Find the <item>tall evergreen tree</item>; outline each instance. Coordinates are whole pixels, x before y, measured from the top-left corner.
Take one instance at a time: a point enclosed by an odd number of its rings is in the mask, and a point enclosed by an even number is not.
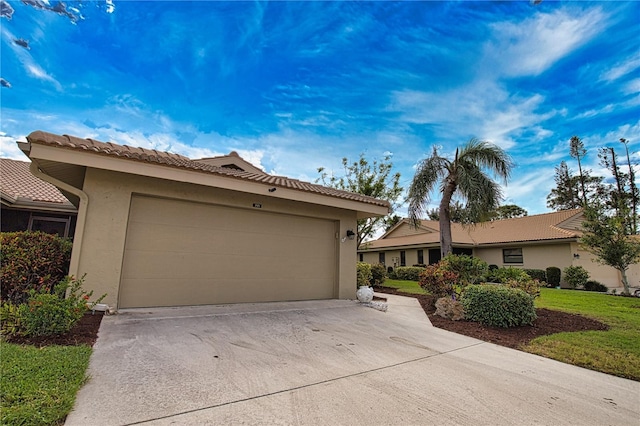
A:
[[[570,154],[572,157],[577,159],[579,170],[579,178],[581,187],[582,197],[582,202],[583,206],[587,206],[587,201],[585,183],[585,178],[583,172],[581,163],[581,159],[585,156],[587,152],[581,139],[577,136],[573,136],[570,140]]]

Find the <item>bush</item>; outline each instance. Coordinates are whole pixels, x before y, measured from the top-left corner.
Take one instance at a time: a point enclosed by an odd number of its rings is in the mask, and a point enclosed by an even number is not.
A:
[[[560,285],[561,277],[561,272],[560,268],[556,267],[547,267],[546,270],[547,283],[552,287],[555,287]]]
[[[397,267],[394,272],[395,279],[402,280],[419,281],[420,277],[420,273],[426,269],[421,267]]]
[[[63,281],[56,285],[52,293],[44,290],[38,292],[31,290],[27,303],[20,305],[18,311],[20,324],[18,333],[28,336],[46,336],[66,333],[79,321],[87,310],[103,299],[104,295],[88,306],[89,300],[94,292],[86,292],[81,288],[85,277],[78,280],[67,276]]]
[[[584,290],[588,291],[601,292],[606,292],[608,291],[608,287],[601,283],[597,281],[593,280],[588,280],[584,285]]]
[[[522,270],[527,273],[532,279],[537,280],[542,283],[547,281],[546,273],[545,270],[539,269],[526,269],[526,268]]]
[[[505,287],[519,289],[523,291],[532,297],[535,298],[540,296],[540,290],[541,284],[536,278],[536,280],[529,278],[522,279],[509,279],[504,283],[503,283]]]
[[[589,273],[581,266],[570,266],[564,269],[565,280],[573,290],[580,287],[584,287],[589,278]]]
[[[14,304],[10,302],[5,302],[0,305],[0,335],[8,335],[10,336],[19,334],[21,330],[21,319],[20,315],[19,306]]]
[[[467,287],[461,299],[464,310],[465,319],[478,322],[485,325],[501,327],[511,327],[531,324],[537,318],[532,297],[522,290],[494,285],[472,285]]]
[[[453,272],[458,275],[459,284],[463,287],[467,285],[481,283],[479,282],[485,281],[489,271],[487,263],[479,258],[466,255],[459,255],[449,254],[440,261],[440,267],[448,271]]]
[[[72,242],[63,238],[41,232],[13,232],[1,234],[0,262],[1,266],[1,285],[0,297],[1,301],[9,301],[16,305],[25,303],[31,290],[38,292],[42,290],[49,291],[66,276],[71,254]]]
[[[364,286],[368,286],[373,278],[371,265],[365,262],[357,262],[357,287]]]
[[[434,264],[426,267],[419,276],[419,284],[424,290],[438,298],[447,297],[453,298],[457,292],[455,288],[458,278],[457,274],[453,272],[445,270],[439,267],[439,264]]]
[[[381,286],[385,281],[387,277],[387,272],[386,267],[382,264],[378,263],[371,266],[372,280],[371,278],[370,284],[373,286]]]
[[[501,283],[505,283],[509,280],[519,280],[532,279],[523,269],[512,267],[504,267],[496,269],[492,273],[492,279],[496,282]]]

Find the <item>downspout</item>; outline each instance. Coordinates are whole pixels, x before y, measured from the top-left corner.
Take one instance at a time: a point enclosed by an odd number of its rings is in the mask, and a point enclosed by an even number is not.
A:
[[[88,195],[81,190],[42,172],[33,160],[30,165],[30,170],[33,175],[59,188],[79,197],[80,201],[78,208],[78,212],[74,237],[73,246],[69,269],[69,275],[79,278],[78,274],[79,262],[86,220],[86,216],[89,200]]]

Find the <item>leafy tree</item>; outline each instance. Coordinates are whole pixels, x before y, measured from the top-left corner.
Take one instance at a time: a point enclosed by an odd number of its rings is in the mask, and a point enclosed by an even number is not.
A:
[[[408,196],[409,206],[409,216],[416,225],[424,211],[424,206],[430,202],[430,193],[437,187],[442,196],[439,207],[439,219],[441,252],[442,258],[452,252],[451,219],[451,202],[454,194],[465,201],[472,222],[479,222],[487,218],[488,213],[496,209],[502,197],[502,189],[483,171],[486,169],[506,182],[511,172],[512,162],[509,156],[501,148],[488,142],[471,139],[466,145],[456,150],[453,160],[440,156],[435,146],[431,155],[420,162],[410,187]]]
[[[625,218],[617,214],[613,215],[605,213],[605,207],[597,206],[585,209],[585,220],[583,224],[584,233],[580,240],[583,246],[597,257],[598,262],[613,267],[619,271],[624,289],[624,293],[629,294],[629,284],[626,274],[629,265],[640,262],[640,239],[629,234],[629,229],[626,225]]]
[[[365,158],[364,154],[360,154],[359,160],[351,163],[345,156],[342,160],[344,171],[344,176],[340,177],[328,174],[323,166],[317,169],[320,176],[315,182],[322,182],[323,185],[337,189],[361,194],[388,201],[391,207],[388,217],[376,217],[358,220],[357,245],[360,246],[363,241],[371,236],[390,219],[391,215],[398,206],[398,201],[404,189],[399,185],[400,173],[392,174],[391,155],[385,156],[381,162],[375,160],[371,163]]]
[[[637,233],[638,231],[637,221],[638,217],[638,204],[640,201],[640,192],[635,182],[635,172],[630,159],[628,147],[628,140],[624,138],[620,138],[620,142],[624,144],[625,146],[627,161],[629,172],[628,174],[629,178],[630,189],[631,207],[631,222],[632,233]]]
[[[634,203],[637,209],[637,203],[638,199],[637,188],[631,178],[636,178],[630,165],[630,174],[622,172],[618,164],[618,157],[613,147],[600,148],[599,156],[601,165],[609,170],[613,176],[614,180],[614,185],[609,185],[609,197],[607,201],[607,207],[614,210],[616,215],[621,219],[630,234],[634,234],[638,231],[636,227],[637,221],[637,213],[634,209]]]
[[[576,158],[578,163],[579,171],[579,177],[581,188],[582,201],[582,205],[586,206],[587,204],[586,192],[585,183],[585,177],[583,173],[581,163],[581,159],[585,156],[587,152],[581,139],[577,136],[573,136],[570,140],[570,153],[571,157]]]
[[[513,204],[508,205],[503,205],[498,207],[491,215],[496,219],[507,219],[511,218],[524,217],[528,215],[528,213],[525,209]]]
[[[579,176],[574,176],[572,172],[568,167],[566,162],[562,161],[555,169],[555,178],[556,188],[553,188],[547,198],[547,207],[559,211],[579,208],[583,207],[583,196],[581,192],[581,182]],[[590,175],[588,170],[583,170],[583,179],[585,184],[586,198],[596,203],[604,202],[604,199],[608,196],[606,187],[603,183],[603,177]]]
[[[451,222],[458,223],[464,223],[462,224],[470,223],[470,215],[466,208],[458,201],[454,201],[450,207],[450,212]],[[427,211],[427,215],[430,220],[438,221],[440,216],[439,213],[439,208],[434,208]]]
[[[402,219],[401,217],[395,214],[386,217],[384,221],[384,228],[385,232],[387,232],[392,228],[398,224]]]

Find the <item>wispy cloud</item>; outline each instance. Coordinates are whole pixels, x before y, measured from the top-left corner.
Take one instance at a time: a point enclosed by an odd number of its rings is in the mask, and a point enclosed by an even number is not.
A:
[[[612,67],[603,72],[600,76],[600,81],[612,82],[617,80],[624,76],[625,76],[640,68],[640,52],[636,52],[636,53],[622,61],[617,63]]]
[[[551,67],[554,63],[590,40],[597,34],[605,29],[607,25],[607,17],[600,8],[594,8],[582,13],[577,9],[560,9],[552,13],[538,13],[523,21],[509,21],[492,24],[493,39],[485,45],[486,60],[494,64],[493,68],[496,72],[510,77],[539,75]]]

